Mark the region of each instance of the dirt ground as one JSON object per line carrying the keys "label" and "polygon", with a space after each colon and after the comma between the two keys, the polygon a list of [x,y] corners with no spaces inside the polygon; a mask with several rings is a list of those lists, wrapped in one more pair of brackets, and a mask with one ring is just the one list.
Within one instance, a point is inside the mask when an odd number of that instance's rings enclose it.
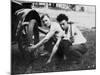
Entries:
{"label": "dirt ground", "polygon": [[50,64],[45,64],[48,58],[48,56],[39,56],[36,58],[33,56],[31,59],[30,56],[25,59],[26,58],[23,58],[19,50],[18,51],[18,47],[17,44],[13,45],[12,46],[12,66],[11,64],[12,68],[11,66],[12,70],[12,74],[18,74],[33,73],[38,73],[47,72],[51,72],[66,71],[70,71],[81,70],[85,70],[96,69],[96,42],[95,31],[91,30],[92,31],[83,31],[84,36],[86,37],[88,41],[87,40],[87,44],[88,52],[83,56],[82,63],[80,64],[71,64],[70,61],[65,61],[62,59],[60,59],[55,56]]}

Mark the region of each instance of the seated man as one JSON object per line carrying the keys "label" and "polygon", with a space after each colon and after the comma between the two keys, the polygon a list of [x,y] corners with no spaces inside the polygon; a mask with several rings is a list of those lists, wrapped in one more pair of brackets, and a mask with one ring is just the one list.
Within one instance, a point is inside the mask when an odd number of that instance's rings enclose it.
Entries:
{"label": "seated man", "polygon": [[85,44],[87,40],[85,38],[82,34],[81,31],[74,26],[70,25],[72,24],[68,24],[69,22],[68,21],[68,17],[66,15],[62,14],[61,14],[56,17],[58,18],[56,18],[60,25],[63,30],[64,32],[65,30],[65,34],[63,35],[63,39],[58,42],[56,43],[58,44],[55,44],[54,48],[51,54],[49,59],[48,59],[47,63],[50,63],[52,58],[58,49],[58,52],[63,53],[65,59],[67,58],[65,57],[71,58],[75,60],[77,60],[77,58],[81,58],[82,55],[87,52],[87,48],[86,48]]}
{"label": "seated man", "polygon": [[[50,44],[51,40],[54,36],[57,38],[55,41],[56,44],[58,44],[60,42],[61,38],[60,37],[65,32],[63,31],[58,23],[55,22],[51,22],[50,17],[47,14],[45,14],[41,17],[41,20],[45,27],[49,29],[49,31],[47,34],[43,39],[36,44],[36,45],[33,45],[31,47],[29,47],[29,49],[31,52],[32,50],[36,49],[48,42],[48,44]],[[50,48],[52,50],[52,49]],[[54,40],[54,39],[53,39]],[[49,41],[49,42],[48,41]],[[54,47],[55,48],[55,47]]]}

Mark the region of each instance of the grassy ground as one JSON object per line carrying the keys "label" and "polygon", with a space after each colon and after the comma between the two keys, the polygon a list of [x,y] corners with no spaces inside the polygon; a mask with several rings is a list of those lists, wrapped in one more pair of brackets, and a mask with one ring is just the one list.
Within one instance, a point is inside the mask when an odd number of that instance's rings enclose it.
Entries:
{"label": "grassy ground", "polygon": [[25,59],[23,58],[19,50],[18,49],[17,44],[13,45],[12,46],[12,73],[16,74],[17,73],[35,73],[48,72],[63,71],[67,71],[82,70],[86,70],[95,69],[96,67],[96,42],[95,31],[83,31],[84,36],[86,37],[88,41],[87,40],[87,45],[88,51],[84,56],[82,60],[84,62],[81,64],[68,64],[71,62],[67,61],[61,60],[56,57],[54,57],[51,63],[47,65],[45,64],[48,58],[48,56],[41,56],[43,57],[38,56],[38,58],[34,58],[33,56],[32,61],[30,57],[28,57]]}

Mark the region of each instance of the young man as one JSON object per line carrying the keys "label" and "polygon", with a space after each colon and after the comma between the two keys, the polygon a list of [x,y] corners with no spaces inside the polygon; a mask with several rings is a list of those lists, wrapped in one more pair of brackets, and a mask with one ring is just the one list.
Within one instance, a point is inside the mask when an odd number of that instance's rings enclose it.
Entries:
{"label": "young man", "polygon": [[[49,29],[49,31],[45,37],[35,45],[33,45],[30,47],[29,48],[30,51],[40,47],[42,45],[48,42],[50,44],[51,41],[48,40],[50,40],[54,37],[58,38],[57,39],[57,41],[55,41],[56,45],[54,46],[53,51],[57,48],[59,47],[57,47],[59,42],[60,42],[61,38],[61,36],[64,32],[61,28],[59,24],[55,22],[51,22],[50,17],[46,14],[44,14],[41,18],[42,22],[45,27]],[[54,41],[54,39],[52,40]],[[51,48],[51,50],[52,50],[52,49]]]}
{"label": "young man", "polygon": [[63,39],[56,43],[58,44],[55,44],[55,47],[59,47],[57,48],[54,48],[51,54],[49,59],[48,59],[47,63],[50,63],[52,58],[56,52],[57,50],[58,49],[59,52],[59,49],[62,54],[63,52],[64,58],[68,57],[69,58],[73,58],[71,59],[78,60],[76,59],[80,60],[77,58],[81,58],[82,54],[86,53],[87,52],[87,48],[86,48],[85,44],[87,40],[85,38],[82,34],[81,31],[74,26],[70,24],[68,24],[69,22],[68,23],[68,18],[65,14],[61,14],[56,17],[58,18],[56,18],[59,23],[61,27],[65,32],[64,36],[63,34]]}

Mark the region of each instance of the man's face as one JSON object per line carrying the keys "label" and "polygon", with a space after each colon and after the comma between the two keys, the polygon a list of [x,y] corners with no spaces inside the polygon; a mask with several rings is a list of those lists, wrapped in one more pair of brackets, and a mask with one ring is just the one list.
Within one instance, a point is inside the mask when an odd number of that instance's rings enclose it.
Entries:
{"label": "man's face", "polygon": [[42,18],[42,21],[44,25],[44,26],[48,27],[52,24],[50,24],[50,20],[47,16],[44,16],[43,20]]}
{"label": "man's face", "polygon": [[67,21],[66,20],[62,20],[62,21],[58,23],[61,25],[62,29],[66,30],[68,27]]}

